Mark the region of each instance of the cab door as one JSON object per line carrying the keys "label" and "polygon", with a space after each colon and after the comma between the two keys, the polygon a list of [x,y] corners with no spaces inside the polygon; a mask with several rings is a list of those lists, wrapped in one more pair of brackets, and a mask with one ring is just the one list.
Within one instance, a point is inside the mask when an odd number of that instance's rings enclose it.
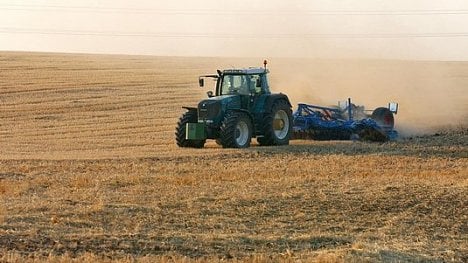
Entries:
{"label": "cab door", "polygon": [[257,112],[259,111],[258,107],[260,106],[259,104],[264,104],[262,103],[261,103],[262,87],[262,79],[260,75],[248,75],[249,90],[250,94],[249,107],[249,111],[253,113]]}

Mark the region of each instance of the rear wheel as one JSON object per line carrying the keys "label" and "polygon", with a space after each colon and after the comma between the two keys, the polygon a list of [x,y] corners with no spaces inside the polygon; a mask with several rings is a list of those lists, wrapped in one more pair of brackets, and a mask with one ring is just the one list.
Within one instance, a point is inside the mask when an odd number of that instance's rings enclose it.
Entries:
{"label": "rear wheel", "polygon": [[380,126],[384,132],[388,132],[392,130],[393,130],[394,124],[394,118],[393,114],[388,108],[380,107],[376,109],[372,112],[371,118]]}
{"label": "rear wheel", "polygon": [[292,118],[292,112],[291,108],[287,102],[283,100],[279,100],[274,103],[272,107],[271,112],[266,115],[263,121],[263,127],[264,137],[257,137],[257,140],[260,145],[288,145],[290,139],[292,128],[293,123]]}
{"label": "rear wheel", "polygon": [[176,142],[179,147],[183,147],[200,148],[204,147],[206,140],[187,140],[186,137],[186,124],[189,123],[196,123],[198,120],[197,112],[194,110],[189,110],[181,116],[177,125],[175,133],[176,138]]}
{"label": "rear wheel", "polygon": [[393,127],[394,129],[394,117],[392,112],[387,108],[381,107],[374,110],[370,118],[375,121],[378,127],[368,127],[362,128],[359,132],[360,137],[364,140],[384,142],[388,140],[392,134],[394,134]]}
{"label": "rear wheel", "polygon": [[252,124],[250,119],[248,115],[244,113],[238,112],[228,112],[221,126],[220,131],[220,136],[219,141],[224,148],[246,148],[250,146],[252,134]]}

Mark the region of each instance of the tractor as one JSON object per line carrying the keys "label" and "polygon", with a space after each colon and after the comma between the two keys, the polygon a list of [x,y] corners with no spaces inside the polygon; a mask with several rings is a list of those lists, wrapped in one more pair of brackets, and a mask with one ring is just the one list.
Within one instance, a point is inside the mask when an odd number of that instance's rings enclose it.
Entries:
{"label": "tractor", "polygon": [[177,145],[181,147],[203,148],[207,139],[213,139],[224,148],[246,148],[250,146],[252,137],[262,146],[275,145],[288,145],[293,128],[292,107],[287,95],[281,93],[275,94],[271,93],[267,77],[269,71],[264,60],[264,67],[254,68],[217,70],[217,74],[211,75],[204,75],[199,77],[199,86],[204,88],[206,79],[212,79],[215,83],[215,94],[211,90],[207,92],[208,98],[200,101],[197,107],[184,107],[187,111],[180,117],[175,133]]}

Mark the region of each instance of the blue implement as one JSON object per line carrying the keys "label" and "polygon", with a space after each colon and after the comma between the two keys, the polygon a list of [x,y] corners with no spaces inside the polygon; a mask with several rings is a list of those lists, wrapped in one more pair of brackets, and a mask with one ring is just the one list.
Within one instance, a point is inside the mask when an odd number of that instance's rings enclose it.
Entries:
{"label": "blue implement", "polygon": [[383,141],[394,140],[398,137],[398,133],[394,128],[394,120],[393,113],[387,108],[381,107],[374,110],[371,115],[367,114],[363,107],[352,104],[349,98],[347,105],[344,109],[319,106],[301,103],[293,115],[293,139],[335,140],[356,140]]}

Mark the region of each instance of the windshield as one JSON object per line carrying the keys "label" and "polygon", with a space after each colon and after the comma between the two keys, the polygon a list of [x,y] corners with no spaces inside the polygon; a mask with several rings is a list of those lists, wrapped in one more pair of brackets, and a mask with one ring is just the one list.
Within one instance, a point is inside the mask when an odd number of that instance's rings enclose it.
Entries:
{"label": "windshield", "polygon": [[250,93],[249,85],[247,75],[224,75],[222,82],[221,89],[221,95],[234,94],[249,95]]}

